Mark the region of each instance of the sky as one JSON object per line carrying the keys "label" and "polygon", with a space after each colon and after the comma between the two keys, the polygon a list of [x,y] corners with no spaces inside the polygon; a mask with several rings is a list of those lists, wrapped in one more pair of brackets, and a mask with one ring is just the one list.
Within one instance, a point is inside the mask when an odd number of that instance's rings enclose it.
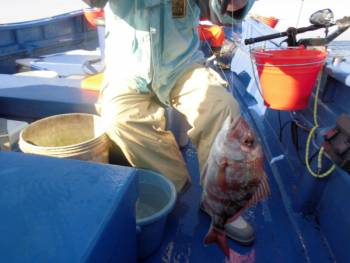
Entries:
{"label": "sky", "polygon": [[[308,19],[311,14],[319,9],[328,8],[332,9],[336,18],[340,18],[346,15],[350,16],[350,0],[257,0],[254,5],[251,11],[251,14],[257,14],[267,16],[275,16],[280,20],[276,28],[278,30],[284,30],[290,26],[297,26],[298,17],[300,12],[300,18],[298,26],[308,26]],[[8,1],[4,0],[0,0],[1,7],[0,10],[0,23],[6,23],[18,21],[31,20],[55,15],[83,8],[86,5],[80,0],[14,0]],[[338,39],[350,40],[350,29]],[[323,32],[318,32],[312,34],[320,34]]]}

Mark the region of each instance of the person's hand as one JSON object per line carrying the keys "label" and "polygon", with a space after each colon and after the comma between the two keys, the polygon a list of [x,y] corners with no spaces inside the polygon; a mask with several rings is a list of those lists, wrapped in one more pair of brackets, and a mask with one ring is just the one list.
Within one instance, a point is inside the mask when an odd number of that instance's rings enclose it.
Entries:
{"label": "person's hand", "polygon": [[90,7],[94,7],[103,8],[106,4],[109,1],[107,0],[81,0],[84,2],[90,6]]}
{"label": "person's hand", "polygon": [[227,14],[231,16],[235,15],[234,14],[234,12],[238,11],[244,8],[246,5],[248,1],[249,0],[221,0],[221,13],[223,14]]}

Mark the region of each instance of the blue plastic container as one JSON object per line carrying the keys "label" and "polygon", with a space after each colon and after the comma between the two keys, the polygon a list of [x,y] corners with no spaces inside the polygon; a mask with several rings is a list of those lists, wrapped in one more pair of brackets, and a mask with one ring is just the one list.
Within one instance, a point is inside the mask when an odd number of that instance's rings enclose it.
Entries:
{"label": "blue plastic container", "polygon": [[142,259],[147,257],[154,253],[160,245],[162,240],[163,234],[167,219],[168,214],[173,210],[176,200],[176,190],[172,182],[161,175],[153,172],[140,170],[138,174],[139,182],[139,198],[136,203],[136,215],[138,251],[138,258]]}

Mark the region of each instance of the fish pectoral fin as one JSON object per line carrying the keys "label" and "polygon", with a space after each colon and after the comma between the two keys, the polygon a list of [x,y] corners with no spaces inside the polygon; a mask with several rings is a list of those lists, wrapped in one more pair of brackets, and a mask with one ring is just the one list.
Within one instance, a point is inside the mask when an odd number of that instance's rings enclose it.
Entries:
{"label": "fish pectoral fin", "polygon": [[214,243],[216,243],[222,250],[227,257],[229,257],[229,252],[230,250],[227,243],[226,235],[224,231],[225,230],[220,230],[212,226],[211,226],[204,240],[204,244],[208,245]]}
{"label": "fish pectoral fin", "polygon": [[224,157],[220,162],[218,172],[218,178],[217,176],[218,181],[218,185],[223,192],[226,192],[228,187],[226,179],[226,173],[227,161]]}
{"label": "fish pectoral fin", "polygon": [[265,173],[261,176],[261,178],[260,183],[252,197],[249,201],[247,205],[247,207],[252,206],[263,200],[267,198],[270,193],[271,193],[270,190],[268,179]]}

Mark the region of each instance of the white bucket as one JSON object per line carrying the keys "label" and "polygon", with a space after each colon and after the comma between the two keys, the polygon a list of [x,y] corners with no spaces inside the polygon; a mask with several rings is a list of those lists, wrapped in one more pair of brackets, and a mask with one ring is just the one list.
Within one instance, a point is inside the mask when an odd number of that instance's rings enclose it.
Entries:
{"label": "white bucket", "polygon": [[74,114],[66,114],[58,115],[42,119],[31,124],[21,132],[20,136],[19,145],[20,149],[24,152],[55,157],[68,158],[106,163],[108,163],[108,138],[105,132],[104,126],[100,117],[92,114],[72,113]]}

